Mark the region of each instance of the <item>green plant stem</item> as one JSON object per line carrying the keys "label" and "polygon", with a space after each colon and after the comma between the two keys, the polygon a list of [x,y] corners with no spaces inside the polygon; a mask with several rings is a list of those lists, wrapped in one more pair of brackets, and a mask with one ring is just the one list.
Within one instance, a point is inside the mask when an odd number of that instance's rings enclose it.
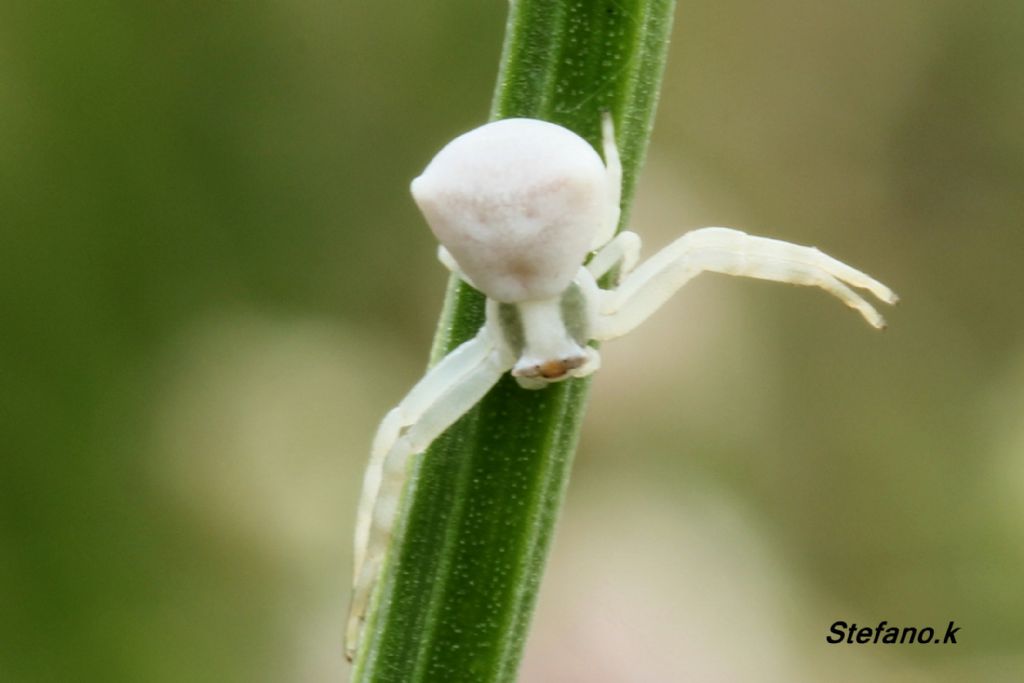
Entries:
{"label": "green plant stem", "polygon": [[[554,384],[541,391],[524,391],[507,376],[478,404],[416,460],[404,498],[402,515],[368,619],[351,680],[378,683],[461,682],[485,683],[514,680],[553,531],[570,472],[589,381],[577,380]],[[599,149],[600,111],[612,111],[624,168],[623,224],[649,137],[674,9],[674,0],[515,0],[511,5],[492,118],[526,117],[550,120],[578,132]],[[431,357],[436,360],[476,333],[483,321],[483,298],[478,292],[452,278]]]}

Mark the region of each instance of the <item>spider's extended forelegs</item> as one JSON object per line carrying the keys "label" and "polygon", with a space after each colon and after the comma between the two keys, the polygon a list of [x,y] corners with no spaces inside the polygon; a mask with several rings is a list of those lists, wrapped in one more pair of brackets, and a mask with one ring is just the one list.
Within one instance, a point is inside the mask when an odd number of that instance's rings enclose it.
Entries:
{"label": "spider's extended forelegs", "polygon": [[358,509],[354,553],[355,562],[353,594],[346,637],[346,653],[350,659],[354,654],[365,614],[393,528],[410,457],[423,450],[482,398],[513,363],[497,347],[486,325],[476,336],[451,352],[429,371],[399,404],[386,415],[375,436]]}
{"label": "spider's extended forelegs", "polygon": [[884,319],[867,301],[847,285],[866,289],[883,301],[891,304],[897,301],[896,295],[885,285],[812,247],[796,245],[778,240],[752,236],[734,229],[714,227],[700,229],[687,233],[642,264],[622,281],[618,288],[606,292],[598,314],[599,324],[594,338],[605,340],[626,334],[646,319],[683,285],[701,272],[715,272],[820,287],[861,313],[868,323],[880,329],[885,326]]}

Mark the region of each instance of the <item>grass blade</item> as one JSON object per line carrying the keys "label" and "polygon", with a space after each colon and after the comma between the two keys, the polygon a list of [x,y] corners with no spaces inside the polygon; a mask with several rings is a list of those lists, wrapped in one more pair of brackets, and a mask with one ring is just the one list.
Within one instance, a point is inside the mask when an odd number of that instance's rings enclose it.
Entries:
{"label": "grass blade", "polygon": [[[524,391],[507,376],[471,411],[441,437],[416,464],[404,497],[402,517],[368,621],[351,680],[362,682],[497,682],[514,680],[553,531],[570,472],[589,381],[575,380],[552,385],[541,391]],[[492,111],[492,118],[527,117],[549,120],[576,131],[599,149],[600,111],[613,111],[624,169],[623,219],[625,223],[635,179],[649,139],[675,3],[670,0],[513,0]],[[434,361],[476,333],[483,321],[483,297],[455,279],[450,283],[432,355]]]}

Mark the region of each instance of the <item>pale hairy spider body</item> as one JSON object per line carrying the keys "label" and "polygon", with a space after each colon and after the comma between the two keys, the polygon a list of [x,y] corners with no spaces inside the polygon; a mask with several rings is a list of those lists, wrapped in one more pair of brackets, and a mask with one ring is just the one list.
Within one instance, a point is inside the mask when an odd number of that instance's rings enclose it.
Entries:
{"label": "pale hairy spider body", "polygon": [[[368,604],[393,530],[410,458],[422,451],[488,392],[507,371],[525,389],[542,389],[550,383],[591,374],[600,367],[600,354],[589,343],[617,338],[637,327],[692,277],[707,271],[820,287],[859,312],[873,327],[884,328],[882,316],[851,287],[864,288],[887,304],[898,299],[888,287],[816,249],[747,234],[728,228],[703,228],[687,233],[638,266],[640,239],[633,231],[615,234],[620,212],[621,168],[610,114],[602,120],[604,162],[586,140],[558,125],[531,119],[507,119],[487,124],[456,138],[438,153],[410,189],[439,243],[439,258],[446,267],[487,296],[486,321],[480,331],[433,366],[401,402],[384,417],[374,440],[357,515],[353,598],[345,645],[350,659],[355,651]],[[606,289],[597,282],[618,266],[619,285]]]}

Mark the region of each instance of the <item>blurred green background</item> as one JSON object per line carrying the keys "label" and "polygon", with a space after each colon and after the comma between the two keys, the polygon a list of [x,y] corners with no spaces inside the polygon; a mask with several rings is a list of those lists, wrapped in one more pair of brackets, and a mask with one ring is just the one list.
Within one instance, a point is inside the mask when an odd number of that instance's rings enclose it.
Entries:
{"label": "blurred green background", "polygon": [[[286,3],[3,2],[0,11],[0,681],[338,681],[347,674],[339,645],[350,582],[350,536],[359,478],[375,423],[422,372],[446,280],[428,231],[408,196],[407,184],[446,140],[486,120],[501,45],[506,1],[385,4],[319,0]],[[1014,0],[681,1],[654,136],[631,221],[651,252],[688,228],[719,224],[814,245],[880,278],[904,297],[882,335],[821,292],[711,276],[697,280],[634,336],[605,346],[565,511],[522,672],[523,681],[1020,681],[1024,675],[1024,138],[1024,5]],[[828,626],[837,621],[962,627],[956,647],[826,645]]]}

